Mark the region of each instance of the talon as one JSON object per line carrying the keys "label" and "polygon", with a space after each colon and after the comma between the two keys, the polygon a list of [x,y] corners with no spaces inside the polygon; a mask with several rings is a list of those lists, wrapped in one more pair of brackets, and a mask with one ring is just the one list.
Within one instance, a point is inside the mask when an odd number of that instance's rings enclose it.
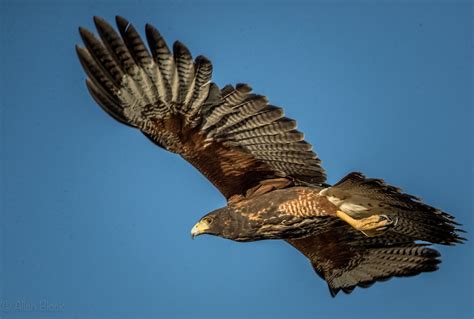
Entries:
{"label": "talon", "polygon": [[393,222],[392,227],[393,227],[397,226],[399,218],[398,220],[398,217],[395,217],[395,221]]}
{"label": "talon", "polygon": [[388,226],[396,226],[397,222],[398,222],[398,218],[395,218],[395,220],[391,217],[387,215],[379,215],[379,222],[386,221]]}
{"label": "talon", "polygon": [[397,225],[398,221],[398,217],[392,218],[391,216],[385,215],[379,215],[380,221],[386,220],[385,221],[387,222],[386,226],[395,227]]}
{"label": "talon", "polygon": [[371,237],[380,235],[390,227],[395,226],[398,219],[393,220],[392,218],[386,215],[373,215],[365,218],[359,219],[355,219],[346,213],[341,211],[337,211],[336,215],[343,220],[350,224],[351,226],[365,234],[366,236]]}

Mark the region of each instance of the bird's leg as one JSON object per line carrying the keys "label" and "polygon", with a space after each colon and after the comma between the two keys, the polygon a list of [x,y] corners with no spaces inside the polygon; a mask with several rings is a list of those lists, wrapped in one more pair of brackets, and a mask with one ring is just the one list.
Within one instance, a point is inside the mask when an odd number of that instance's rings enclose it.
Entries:
{"label": "bird's leg", "polygon": [[365,218],[359,219],[354,219],[349,215],[339,210],[335,213],[339,218],[343,220],[349,224],[354,228],[360,231],[369,237],[372,237],[380,235],[390,227],[396,225],[396,221],[392,220],[393,219],[386,215],[373,215]]}

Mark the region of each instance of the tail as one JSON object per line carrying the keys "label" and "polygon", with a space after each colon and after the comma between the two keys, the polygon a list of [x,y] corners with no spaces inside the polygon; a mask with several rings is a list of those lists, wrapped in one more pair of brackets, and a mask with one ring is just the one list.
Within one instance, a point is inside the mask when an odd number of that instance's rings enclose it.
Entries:
{"label": "tail", "polygon": [[346,293],[352,292],[355,287],[368,287],[377,281],[383,281],[392,277],[411,276],[424,272],[437,271],[440,259],[437,251],[418,241],[447,245],[462,243],[465,239],[458,234],[463,230],[456,228],[458,224],[453,216],[425,204],[414,196],[402,193],[400,189],[386,184],[381,179],[369,179],[358,173],[351,173],[333,186],[322,190],[320,194],[327,197],[340,210],[355,219],[360,219],[375,215],[386,215],[398,222],[378,236],[368,237],[339,218],[333,218],[326,230],[305,238],[286,240],[309,258],[316,273],[327,282],[330,292],[333,297],[341,290]]}
{"label": "tail", "polygon": [[359,173],[350,173],[335,185],[321,191],[321,195],[325,196],[343,212],[357,219],[375,215],[385,215],[397,221],[395,226],[386,231],[405,236],[413,241],[418,240],[437,244],[450,245],[460,243],[466,239],[458,234],[463,231],[457,228],[458,224],[452,216],[440,210],[423,203],[417,197],[403,193],[400,189],[386,184],[380,179],[370,179]]}

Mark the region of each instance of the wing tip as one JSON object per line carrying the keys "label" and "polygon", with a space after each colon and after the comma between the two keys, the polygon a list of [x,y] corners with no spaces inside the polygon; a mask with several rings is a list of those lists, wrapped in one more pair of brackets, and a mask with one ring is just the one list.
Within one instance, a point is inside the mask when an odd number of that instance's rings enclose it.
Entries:
{"label": "wing tip", "polygon": [[121,26],[125,26],[131,23],[125,18],[119,15],[116,15],[115,18],[116,23],[118,26],[123,25]]}
{"label": "wing tip", "polygon": [[178,40],[176,40],[173,44],[173,54],[175,58],[176,59],[180,57],[185,57],[188,59],[192,59],[192,56],[190,51],[186,45],[180,41]]}
{"label": "wing tip", "polygon": [[100,24],[108,24],[102,17],[94,15],[93,18],[94,23],[95,25]]}
{"label": "wing tip", "polygon": [[108,33],[115,33],[115,31],[113,27],[104,19],[103,18],[98,16],[94,16],[93,18],[94,24],[97,30],[101,36]]}
{"label": "wing tip", "polygon": [[146,23],[145,26],[145,30],[146,34],[151,33],[157,33],[158,35],[160,34],[158,30],[158,29],[155,28],[152,24]]}
{"label": "wing tip", "polygon": [[91,31],[84,27],[80,26],[79,28],[78,26],[78,31],[82,40],[86,45],[91,42],[91,40],[95,39],[95,36]]}

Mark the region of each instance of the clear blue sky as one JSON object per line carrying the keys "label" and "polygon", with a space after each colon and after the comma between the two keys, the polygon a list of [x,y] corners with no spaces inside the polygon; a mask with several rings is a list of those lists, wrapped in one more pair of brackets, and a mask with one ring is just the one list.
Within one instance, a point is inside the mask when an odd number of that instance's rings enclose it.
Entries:
{"label": "clear blue sky", "polygon": [[[454,214],[469,232],[473,234],[473,52],[473,2],[439,1],[383,1],[376,5],[365,2],[271,2],[133,1],[84,1],[66,5],[59,1],[1,1],[1,215],[1,318],[389,318],[473,318],[473,242],[455,247],[439,247],[443,261],[440,271],[411,278],[395,279],[331,299],[325,283],[316,276],[304,256],[280,240],[242,244],[204,235],[192,242],[189,229],[204,213],[226,204],[223,198],[211,184],[185,161],[152,145],[143,135],[112,120],[90,99],[84,84],[85,77],[73,47],[80,42],[77,26],[93,27],[92,16],[97,14],[111,21],[117,13],[126,17],[141,31],[147,21],[159,28],[169,43],[178,39],[187,44],[195,56],[203,53],[214,62],[214,80],[221,86],[227,83],[247,82],[298,121],[300,127],[323,160],[331,183],[355,169],[373,177],[380,177],[435,206]],[[56,312],[30,312],[11,308],[18,300],[39,307],[42,301],[64,306]]]}

